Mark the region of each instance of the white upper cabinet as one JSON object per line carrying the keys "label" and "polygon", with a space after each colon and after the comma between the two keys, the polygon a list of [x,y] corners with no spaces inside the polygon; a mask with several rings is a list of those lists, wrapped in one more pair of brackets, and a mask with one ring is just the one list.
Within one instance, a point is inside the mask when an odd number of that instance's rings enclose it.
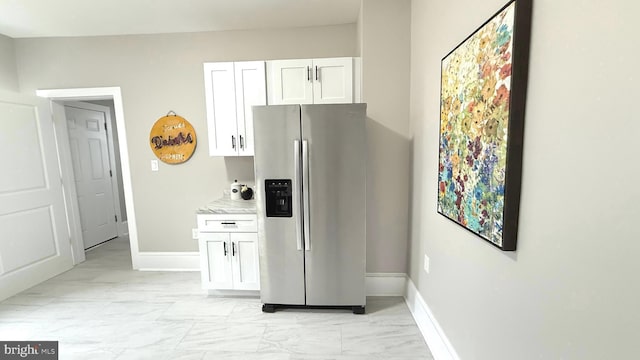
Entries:
{"label": "white upper cabinet", "polygon": [[330,58],[328,59],[315,59],[313,62],[314,79],[313,84],[313,104],[353,103],[353,58]]}
{"label": "white upper cabinet", "polygon": [[354,103],[354,58],[342,58],[279,60],[268,61],[269,104],[321,104]]}
{"label": "white upper cabinet", "polygon": [[238,154],[242,156],[254,156],[254,142],[253,125],[252,106],[257,105],[267,105],[265,70],[265,65],[264,61],[254,61],[252,62],[238,62],[234,64],[235,69],[236,113],[238,128],[238,146],[239,144]]}
{"label": "white upper cabinet", "polygon": [[206,101],[210,156],[253,156],[253,120],[251,108],[254,105],[266,105],[266,91],[265,66],[263,61],[244,62],[204,63],[204,70]]}
{"label": "white upper cabinet", "polygon": [[311,76],[312,60],[277,60],[268,62],[269,78],[270,104],[313,104],[313,85]]}

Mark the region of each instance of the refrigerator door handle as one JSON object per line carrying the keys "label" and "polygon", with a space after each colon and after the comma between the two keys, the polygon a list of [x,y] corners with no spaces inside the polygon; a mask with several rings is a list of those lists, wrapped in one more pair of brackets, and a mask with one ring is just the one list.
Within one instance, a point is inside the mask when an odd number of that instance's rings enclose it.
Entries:
{"label": "refrigerator door handle", "polygon": [[300,142],[299,140],[294,140],[294,183],[295,183],[293,191],[293,203],[294,215],[296,219],[296,228],[297,250],[302,250],[302,245],[303,227],[302,222],[300,193],[301,193],[300,173],[301,165]]}
{"label": "refrigerator door handle", "polygon": [[303,140],[302,146],[303,182],[303,199],[304,219],[303,223],[304,227],[304,231],[305,251],[311,251],[310,238],[310,206],[309,193],[310,195],[309,186],[309,146],[307,140]]}

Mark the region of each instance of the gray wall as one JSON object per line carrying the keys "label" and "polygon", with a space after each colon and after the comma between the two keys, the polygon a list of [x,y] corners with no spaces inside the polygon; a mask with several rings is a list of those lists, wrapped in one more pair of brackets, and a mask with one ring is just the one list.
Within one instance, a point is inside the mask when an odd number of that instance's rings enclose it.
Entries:
{"label": "gray wall", "polygon": [[[231,158],[209,157],[207,151],[206,119],[202,63],[206,61],[230,61],[293,58],[356,56],[356,25],[351,25],[273,30],[218,32],[184,34],[74,38],[43,38],[14,40],[21,90],[28,93],[37,89],[52,88],[118,86],[122,89],[135,206],[140,251],[197,251],[197,242],[191,239],[191,228],[196,226],[194,213],[197,208],[219,197],[234,179],[244,182],[253,182],[253,163],[251,158]],[[171,109],[191,122],[197,132],[198,146],[192,159],[182,165],[169,165],[161,163],[159,172],[150,172],[150,160],[156,159],[148,144],[149,131],[156,120],[165,115]]]}
{"label": "gray wall", "polygon": [[368,160],[367,189],[367,271],[373,272],[407,273],[409,173],[409,83],[410,61],[410,0],[367,0],[362,2],[361,13],[358,24],[361,28],[359,34],[362,57],[363,101],[367,103]]}
{"label": "gray wall", "polygon": [[[637,161],[640,118],[637,111],[640,49],[638,15],[640,3],[620,0],[606,2],[534,0],[529,82],[525,126],[522,191],[517,252],[502,252],[436,213],[438,151],[440,59],[503,5],[505,0],[416,1],[412,2],[411,63],[411,122],[413,169],[410,276],[462,359],[627,359],[637,357],[640,334],[640,280],[639,185],[640,167]],[[431,257],[431,273],[422,271],[422,259],[425,252]]]}
{"label": "gray wall", "polygon": [[14,41],[12,38],[0,34],[0,89],[11,91],[18,91],[18,79],[16,65]]}

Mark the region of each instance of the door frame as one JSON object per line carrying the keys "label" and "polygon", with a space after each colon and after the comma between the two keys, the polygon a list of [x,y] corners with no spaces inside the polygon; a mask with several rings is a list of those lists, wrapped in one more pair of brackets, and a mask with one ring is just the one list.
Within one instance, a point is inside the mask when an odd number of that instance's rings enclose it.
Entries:
{"label": "door frame", "polygon": [[71,153],[68,136],[66,132],[66,115],[64,115],[64,107],[53,102],[69,101],[113,100],[116,120],[116,127],[119,138],[119,145],[127,221],[133,270],[139,268],[139,249],[135,210],[133,196],[129,155],[121,89],[120,87],[98,87],[96,88],[77,88],[36,90],[36,96],[50,99],[56,135],[56,141],[59,154],[65,201],[67,208],[70,234],[72,238],[72,251],[75,265],[85,260],[81,226],[71,159]]}

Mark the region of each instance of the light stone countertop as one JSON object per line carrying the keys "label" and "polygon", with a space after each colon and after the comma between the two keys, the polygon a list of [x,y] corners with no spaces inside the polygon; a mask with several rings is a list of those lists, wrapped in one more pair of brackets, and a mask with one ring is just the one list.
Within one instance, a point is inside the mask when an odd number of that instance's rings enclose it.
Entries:
{"label": "light stone countertop", "polygon": [[229,195],[225,194],[222,198],[212,201],[205,206],[198,209],[196,213],[199,214],[257,214],[256,205],[256,199],[246,200],[241,199],[239,200],[231,200]]}

